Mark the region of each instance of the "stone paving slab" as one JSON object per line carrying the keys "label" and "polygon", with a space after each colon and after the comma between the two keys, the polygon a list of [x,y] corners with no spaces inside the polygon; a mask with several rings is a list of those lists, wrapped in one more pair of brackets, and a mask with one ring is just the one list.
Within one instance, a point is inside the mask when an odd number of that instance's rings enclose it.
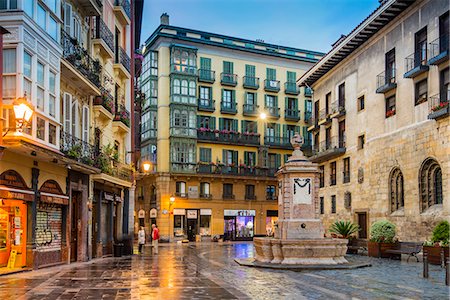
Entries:
{"label": "stone paving slab", "polygon": [[284,270],[298,271],[313,270],[336,270],[353,269],[369,267],[373,264],[370,263],[354,263],[331,265],[327,264],[319,265],[296,265],[278,264],[264,263],[256,261],[254,258],[237,258],[233,260],[240,265],[243,266],[261,268],[273,269]]}

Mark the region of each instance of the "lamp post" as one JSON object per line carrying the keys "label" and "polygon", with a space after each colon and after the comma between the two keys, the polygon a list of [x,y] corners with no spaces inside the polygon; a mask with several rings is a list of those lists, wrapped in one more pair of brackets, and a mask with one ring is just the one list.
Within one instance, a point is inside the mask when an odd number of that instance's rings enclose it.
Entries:
{"label": "lamp post", "polygon": [[11,129],[20,133],[22,132],[24,127],[30,120],[33,114],[34,110],[33,106],[28,102],[25,94],[25,97],[20,98],[16,99],[13,103],[13,107],[14,115],[16,123],[16,126],[12,128],[6,128],[6,130],[2,137],[6,136],[6,135],[9,131]]}
{"label": "lamp post", "polygon": [[149,171],[151,167],[151,163],[147,161],[143,163],[143,168],[144,172],[147,172],[145,173],[149,172]]}
{"label": "lamp post", "polygon": [[174,195],[171,195],[169,199],[169,207],[168,211],[169,210],[168,214],[169,230],[169,241],[170,243],[171,235],[171,221],[170,217],[171,213],[170,210],[171,212],[171,206],[175,203],[175,199],[176,200]]}

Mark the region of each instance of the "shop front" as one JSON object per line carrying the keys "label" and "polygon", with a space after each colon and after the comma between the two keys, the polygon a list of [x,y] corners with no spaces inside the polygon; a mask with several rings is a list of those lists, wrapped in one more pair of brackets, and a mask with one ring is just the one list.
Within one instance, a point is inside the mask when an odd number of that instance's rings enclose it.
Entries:
{"label": "shop front", "polygon": [[265,226],[266,231],[266,235],[269,236],[269,237],[274,236],[275,231],[277,222],[278,222],[278,211],[276,210],[267,210],[266,213],[266,228]]}
{"label": "shop front", "polygon": [[206,239],[211,237],[211,221],[212,209],[174,209],[173,213],[174,215],[174,235],[175,239],[184,239],[186,238],[190,241],[196,241],[198,235],[202,239],[206,238]]}
{"label": "shop front", "polygon": [[224,210],[224,240],[238,241],[247,240],[252,240],[254,236],[255,220],[255,210]]}
{"label": "shop front", "polygon": [[27,222],[27,212],[28,214],[27,202],[31,203],[34,198],[34,192],[26,186],[26,184],[20,174],[12,170],[4,171],[0,176],[0,273],[6,272],[12,269],[26,267],[27,263]]}

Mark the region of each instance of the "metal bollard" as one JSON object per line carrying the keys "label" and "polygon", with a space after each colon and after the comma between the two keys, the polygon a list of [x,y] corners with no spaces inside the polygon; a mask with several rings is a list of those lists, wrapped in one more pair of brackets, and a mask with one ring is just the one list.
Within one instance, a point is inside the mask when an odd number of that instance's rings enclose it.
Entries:
{"label": "metal bollard", "polygon": [[423,276],[424,278],[428,278],[429,276],[429,270],[428,259],[428,255],[427,251],[424,251],[423,256]]}
{"label": "metal bollard", "polygon": [[450,265],[450,260],[448,259],[446,259],[445,268],[445,283],[448,287],[450,284],[450,268],[449,263]]}

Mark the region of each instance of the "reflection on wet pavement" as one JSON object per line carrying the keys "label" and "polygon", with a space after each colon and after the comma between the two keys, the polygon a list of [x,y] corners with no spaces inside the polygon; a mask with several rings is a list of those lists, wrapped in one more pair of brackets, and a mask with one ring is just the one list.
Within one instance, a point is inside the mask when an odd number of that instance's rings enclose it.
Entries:
{"label": "reflection on wet pavement", "polygon": [[383,259],[375,259],[362,256],[352,256],[348,259],[357,262],[372,262],[373,267],[350,270],[331,270],[298,272],[241,267],[234,262],[234,258],[254,257],[253,243],[200,243],[185,245],[162,245],[158,255],[152,256],[148,246],[143,256],[101,259],[85,263],[79,263],[0,277],[0,299],[165,299],[353,299],[424,299],[448,299],[449,291],[444,282],[444,270],[437,266],[430,266],[430,279],[421,278],[422,267],[421,263],[409,263]]}

